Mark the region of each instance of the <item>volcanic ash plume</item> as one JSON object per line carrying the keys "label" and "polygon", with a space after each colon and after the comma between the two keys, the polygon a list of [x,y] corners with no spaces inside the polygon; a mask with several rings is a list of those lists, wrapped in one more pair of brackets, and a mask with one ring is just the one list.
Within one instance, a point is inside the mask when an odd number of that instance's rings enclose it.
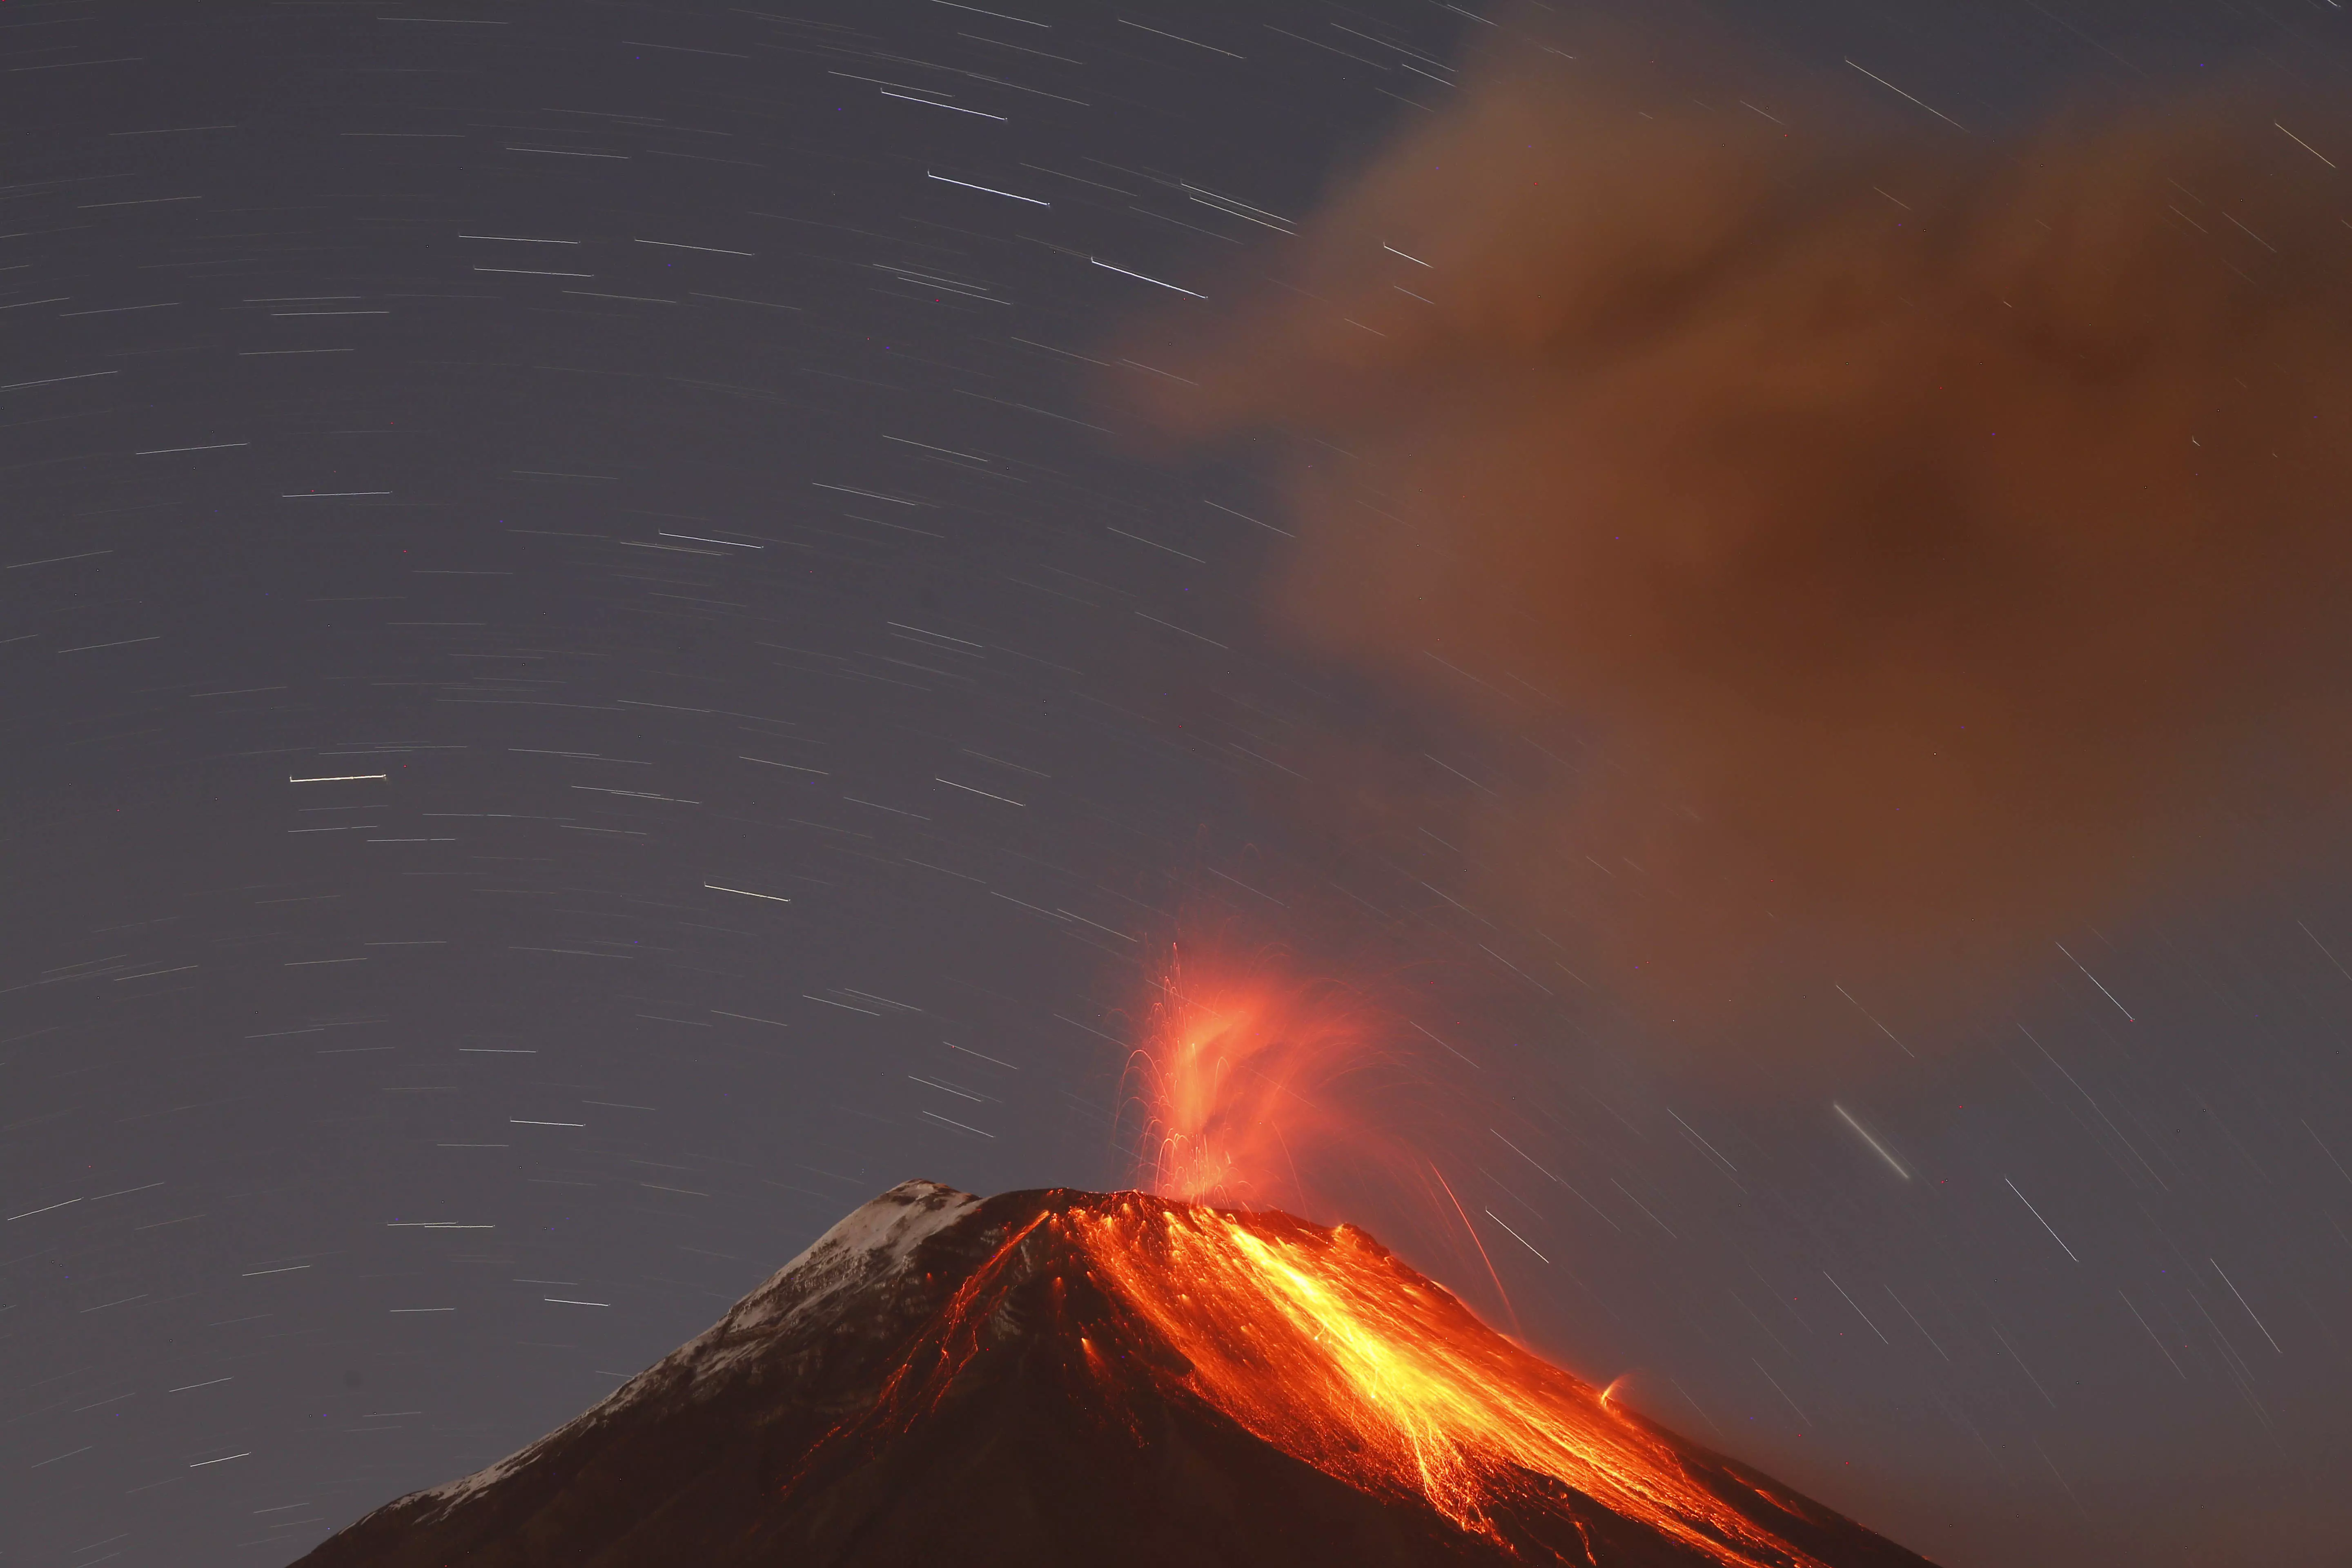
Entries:
{"label": "volcanic ash plume", "polygon": [[1319,648],[1451,703],[1478,705],[1509,746],[1546,710],[1591,727],[1601,764],[1524,785],[1452,825],[1491,871],[1487,896],[1603,955],[1599,967],[1681,1016],[1748,1010],[1798,952],[1808,987],[1987,974],[2086,921],[2217,887],[2258,847],[2310,849],[2345,804],[2352,526],[2352,98],[2261,84],[2066,115],[2021,138],[1969,131],[1886,97],[1909,121],[1872,124],[1842,104],[1879,89],[1714,65],[1680,71],[1687,39],[1626,39],[1493,56],[1466,73],[1457,108],[1418,124],[1262,268],[1280,283],[1136,353],[1202,385],[1151,377],[1150,422],[1185,439],[1276,424],[1322,438],[1293,475],[1300,542],[1270,595],[1278,618]]}

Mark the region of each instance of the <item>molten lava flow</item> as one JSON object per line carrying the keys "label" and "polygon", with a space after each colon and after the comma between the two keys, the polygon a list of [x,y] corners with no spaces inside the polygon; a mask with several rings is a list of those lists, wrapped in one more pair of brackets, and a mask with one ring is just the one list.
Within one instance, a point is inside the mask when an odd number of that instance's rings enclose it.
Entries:
{"label": "molten lava flow", "polygon": [[807,1484],[846,1452],[873,1451],[989,1388],[1014,1383],[1052,1405],[1074,1405],[1144,1445],[1170,1429],[1154,1410],[1206,1410],[1294,1458],[1375,1497],[1422,1505],[1515,1554],[1557,1538],[1562,1522],[1584,1537],[1587,1561],[1604,1512],[1720,1568],[1828,1568],[1782,1532],[1805,1536],[1820,1521],[1811,1505],[1696,1452],[1610,1404],[1606,1395],[1488,1328],[1455,1298],[1351,1226],[1326,1228],[1279,1212],[1238,1211],[1136,1194],[1056,1193],[994,1234],[991,1255],[966,1272],[900,1358],[872,1405],[835,1427],[803,1459],[787,1490]]}
{"label": "molten lava flow", "polygon": [[[1338,985],[1300,984],[1267,962],[1232,970],[1213,961],[1189,974],[1172,961],[1130,1073],[1150,1116],[1139,1177],[1154,1192],[1087,1200],[1041,1222],[1045,1235],[1015,1238],[998,1260],[1049,1236],[1075,1247],[1131,1344],[1173,1349],[1140,1361],[1162,1394],[1197,1399],[1289,1455],[1374,1494],[1423,1500],[1463,1527],[1503,1541],[1493,1517],[1520,1503],[1543,1510],[1547,1487],[1561,1485],[1728,1568],[1807,1568],[1817,1561],[1723,1500],[1664,1437],[1612,1409],[1605,1395],[1491,1331],[1455,1298],[1348,1226],[1328,1231],[1280,1214],[1210,1206],[1218,1203],[1266,1204],[1279,1187],[1307,1196],[1300,1162],[1320,1181],[1338,1168],[1423,1169],[1451,1195],[1433,1166],[1383,1145],[1349,1100],[1367,1067],[1397,1059],[1380,1044],[1394,1022]],[[950,1310],[962,1349],[941,1345],[948,1364],[978,1351],[983,1289]],[[1087,1331],[1076,1331],[1090,1375],[1110,1375]],[[1793,1507],[1739,1480],[1770,1507]]]}
{"label": "molten lava flow", "polygon": [[1532,1496],[1547,1477],[1730,1568],[1803,1568],[1817,1560],[1762,1529],[1713,1494],[1667,1442],[1612,1413],[1600,1393],[1488,1329],[1451,1295],[1405,1267],[1365,1235],[1345,1226],[1327,1231],[1279,1215],[1254,1215],[1124,1194],[1056,1217],[1083,1254],[1091,1279],[1192,1364],[1168,1381],[1293,1456],[1373,1493],[1422,1498],[1465,1528],[1491,1534],[1490,1511]]}

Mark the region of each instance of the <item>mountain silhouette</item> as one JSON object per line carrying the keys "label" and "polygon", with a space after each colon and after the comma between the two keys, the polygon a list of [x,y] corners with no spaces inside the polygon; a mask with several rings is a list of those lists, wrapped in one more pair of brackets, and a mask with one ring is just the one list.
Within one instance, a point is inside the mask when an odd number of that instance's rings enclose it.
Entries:
{"label": "mountain silhouette", "polygon": [[1499,1334],[1359,1230],[1149,1196],[1051,1189],[980,1197],[914,1180],[857,1208],[699,1335],[562,1427],[475,1475],[391,1501],[316,1547],[296,1568],[1415,1568],[1441,1564],[1569,1563],[1595,1568],[1924,1568],[1926,1561],[1748,1468],[1664,1430]]}

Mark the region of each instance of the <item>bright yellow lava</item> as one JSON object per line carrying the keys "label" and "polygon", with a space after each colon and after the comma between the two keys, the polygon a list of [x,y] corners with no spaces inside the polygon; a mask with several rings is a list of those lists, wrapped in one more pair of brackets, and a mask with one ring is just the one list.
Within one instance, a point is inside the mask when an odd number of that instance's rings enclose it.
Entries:
{"label": "bright yellow lava", "polygon": [[1096,1279],[1192,1363],[1181,1384],[1243,1426],[1307,1463],[1375,1493],[1422,1497],[1465,1528],[1493,1535],[1486,1514],[1547,1476],[1729,1568],[1815,1568],[1819,1561],[1763,1530],[1712,1494],[1669,1444],[1612,1412],[1602,1394],[1486,1327],[1457,1300],[1347,1226],[1328,1232],[1273,1217],[1125,1196],[1066,1216]]}

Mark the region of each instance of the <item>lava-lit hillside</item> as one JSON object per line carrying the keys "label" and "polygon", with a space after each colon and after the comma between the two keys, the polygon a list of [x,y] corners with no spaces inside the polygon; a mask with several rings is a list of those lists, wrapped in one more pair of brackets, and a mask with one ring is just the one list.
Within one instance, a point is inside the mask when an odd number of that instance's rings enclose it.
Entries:
{"label": "lava-lit hillside", "polygon": [[1132,1194],[1017,1192],[985,1200],[916,1181],[858,1209],[706,1331],[564,1427],[476,1476],[392,1502],[316,1549],[303,1568],[706,1564],[1403,1564],[1519,1562],[1738,1568],[1892,1568],[1923,1560],[1747,1469],[1668,1434],[1509,1342],[1360,1232]]}

